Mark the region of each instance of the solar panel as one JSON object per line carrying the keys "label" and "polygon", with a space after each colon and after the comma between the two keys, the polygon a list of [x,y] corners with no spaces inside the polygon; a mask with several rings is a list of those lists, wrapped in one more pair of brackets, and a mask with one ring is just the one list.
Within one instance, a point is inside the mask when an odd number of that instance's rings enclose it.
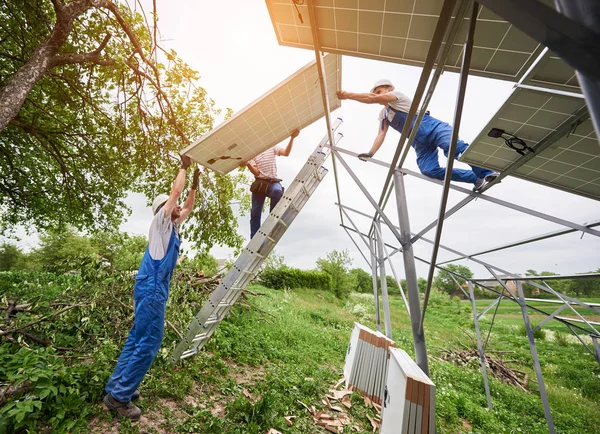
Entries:
{"label": "solar panel", "polygon": [[[507,146],[502,138],[488,137],[488,132],[493,128],[498,128],[517,136],[532,148],[543,140],[550,141],[559,126],[570,119],[574,119],[574,113],[585,108],[585,99],[529,89],[517,88],[494,117],[462,155],[461,161],[495,170],[502,171],[523,156]],[[574,129],[554,139],[548,148],[534,153],[534,157],[514,171],[511,175],[594,199],[600,200],[600,146],[590,118],[588,118]]]}
{"label": "solar panel", "polygon": [[581,93],[579,83],[574,69],[552,52],[548,51],[536,65],[531,75],[524,80],[524,84],[567,91],[572,92]]}
{"label": "solar panel", "polygon": [[[287,138],[295,128],[303,128],[324,116],[324,110],[316,62],[314,60],[262,96],[235,114],[229,119],[201,137],[198,141],[184,149],[183,154],[187,155],[200,164],[221,174],[226,174],[239,166],[240,162],[249,160]],[[341,85],[341,56],[330,54],[323,58],[330,112],[342,105],[336,94]]]}
{"label": "solar panel", "polygon": [[[421,66],[425,60],[444,0],[313,0],[321,49],[327,52],[411,65]],[[478,15],[471,65],[471,74],[495,78],[518,81],[543,48],[540,44],[506,21],[482,6]],[[294,5],[293,0],[266,0],[267,5],[279,44],[288,46],[313,49],[313,43],[308,12],[306,4]],[[468,19],[464,19],[448,58],[446,70],[459,71],[462,59],[463,44],[468,30]],[[542,0],[549,5],[553,5],[552,0]]]}

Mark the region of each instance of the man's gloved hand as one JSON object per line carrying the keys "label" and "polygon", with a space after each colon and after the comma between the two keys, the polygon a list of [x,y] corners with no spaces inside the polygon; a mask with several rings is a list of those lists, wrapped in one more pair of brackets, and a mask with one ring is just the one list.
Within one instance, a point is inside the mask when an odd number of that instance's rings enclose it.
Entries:
{"label": "man's gloved hand", "polygon": [[362,161],[366,161],[368,158],[372,158],[374,154],[372,154],[374,153],[369,151],[369,152],[358,154],[358,158],[362,160]]}
{"label": "man's gloved hand", "polygon": [[187,170],[191,164],[192,162],[190,157],[185,155],[180,155],[181,163],[181,167],[182,169]]}
{"label": "man's gloved hand", "polygon": [[196,168],[194,172],[193,177],[192,189],[197,190],[199,185],[200,168]]}

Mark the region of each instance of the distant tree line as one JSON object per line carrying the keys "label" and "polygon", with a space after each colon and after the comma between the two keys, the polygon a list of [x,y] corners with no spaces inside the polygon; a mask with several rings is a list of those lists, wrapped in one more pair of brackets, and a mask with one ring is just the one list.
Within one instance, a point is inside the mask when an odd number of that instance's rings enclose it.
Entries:
{"label": "distant tree line", "polygon": [[[57,273],[77,272],[90,263],[97,262],[100,266],[109,267],[121,271],[134,271],[138,269],[147,244],[146,236],[134,235],[117,231],[104,232],[98,231],[91,235],[78,234],[74,229],[70,228],[62,231],[50,230],[41,235],[39,245],[30,251],[25,251],[14,244],[6,241],[0,245],[0,271],[43,271]],[[185,255],[181,261],[197,269],[203,270],[206,275],[211,275],[217,272],[217,260],[207,252],[199,252],[192,259]]]}

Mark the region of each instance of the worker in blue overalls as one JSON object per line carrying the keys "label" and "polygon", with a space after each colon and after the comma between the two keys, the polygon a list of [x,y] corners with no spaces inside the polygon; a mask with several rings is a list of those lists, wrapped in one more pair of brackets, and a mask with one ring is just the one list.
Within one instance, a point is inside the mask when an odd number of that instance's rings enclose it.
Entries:
{"label": "worker in blue overalls", "polygon": [[[400,132],[402,132],[412,101],[409,97],[396,90],[391,82],[385,78],[376,82],[369,93],[352,93],[341,90],[336,93],[340,100],[348,99],[368,104],[380,104],[385,106],[379,114],[379,120],[378,133],[370,151],[357,156],[363,160],[373,157],[384,141],[389,126]],[[421,172],[428,177],[443,180],[445,176],[445,168],[440,168],[438,156],[438,148],[442,149],[447,158],[453,129],[450,125],[431,116],[427,113],[423,118],[412,145],[417,153],[417,164]],[[480,189],[484,184],[493,181],[499,174],[495,172],[471,165],[471,170],[453,168],[451,180],[474,184],[474,190]],[[457,160],[469,145],[458,138],[455,157]]]}
{"label": "worker in blue overalls", "polygon": [[191,163],[190,157],[181,156],[182,163],[172,187],[170,195],[162,194],[157,197],[152,204],[153,218],[149,232],[149,242],[142,260],[138,273],[135,277],[134,292],[134,302],[135,314],[134,323],[117,363],[113,373],[105,387],[104,405],[121,416],[137,422],[141,416],[141,410],[131,402],[139,398],[138,387],[157,354],[163,339],[166,305],[169,293],[170,281],[178,259],[180,247],[179,227],[190,213],[193,207],[200,173],[198,168],[194,173],[192,186],[182,207],[177,202],[185,186],[186,172]]}

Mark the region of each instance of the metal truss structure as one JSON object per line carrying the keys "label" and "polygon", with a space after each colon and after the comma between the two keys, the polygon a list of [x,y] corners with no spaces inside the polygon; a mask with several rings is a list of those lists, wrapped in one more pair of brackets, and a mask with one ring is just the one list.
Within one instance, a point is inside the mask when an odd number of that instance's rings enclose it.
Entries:
{"label": "metal truss structure", "polygon": [[[479,3],[463,0],[445,0],[441,10],[410,110],[393,158],[390,163],[374,159],[368,161],[389,169],[379,200],[373,197],[345,160],[344,156],[357,157],[356,153],[331,145],[341,225],[372,270],[377,325],[380,330],[382,316],[386,335],[391,338],[392,334],[386,282],[386,261],[397,281],[411,321],[416,362],[425,373],[429,375],[425,334],[423,325],[435,270],[444,270],[455,278],[465,279],[468,284],[468,292],[457,283],[457,288],[470,300],[488,407],[493,408],[486,368],[486,344],[482,341],[479,319],[505,299],[520,305],[549,432],[555,433],[553,421],[533,333],[551,321],[559,321],[569,329],[600,364],[600,324],[587,319],[574,308],[578,306],[600,313],[600,305],[582,302],[555,291],[550,284],[553,279],[600,277],[600,274],[568,276],[547,276],[523,277],[483,261],[478,256],[578,231],[600,238],[599,222],[576,223],[489,196],[487,191],[524,163],[518,161],[503,172],[500,178],[476,192],[451,184],[449,175],[453,168],[453,159],[449,157],[444,182],[435,180],[402,167],[441,74],[463,18],[469,17],[469,28],[464,46],[449,155],[455,155],[473,46]],[[588,43],[596,34],[582,24],[582,16],[568,10],[563,14],[536,0],[481,0],[481,3],[541,43],[548,45],[581,73],[586,74],[584,93],[590,115],[598,126],[597,100],[592,98],[599,93],[597,44]],[[538,235],[483,251],[467,254],[440,243],[445,220],[476,198],[563,226],[561,230]],[[416,233],[411,231],[404,181],[405,176],[416,177],[442,186],[438,218]],[[340,188],[337,178],[338,164],[343,167],[373,207],[370,214],[348,207],[340,202]],[[502,290],[485,284],[480,280],[458,275],[444,268],[442,264],[466,258],[485,267]],[[317,27],[314,0],[307,0],[314,49],[319,69],[330,144],[334,143],[322,64],[322,53]],[[531,299],[525,298],[522,286],[524,280],[555,298],[542,301],[559,305],[554,312],[548,313],[530,304]],[[419,297],[415,261],[429,265],[426,291],[422,308]],[[474,287],[497,294],[496,300],[482,312],[476,311]],[[402,253],[407,290],[404,294],[391,258],[396,253]],[[420,258],[414,254],[413,247],[418,241],[433,245],[431,258]],[[399,224],[395,225],[385,209],[392,192],[395,196]],[[368,218],[372,224],[368,233],[361,233],[350,214]],[[463,193],[467,196],[451,208],[446,209],[450,189]],[[437,262],[439,249],[454,253],[457,258],[444,262]],[[534,328],[530,321],[530,312],[546,315],[545,319]],[[383,239],[382,224],[387,227],[395,239],[390,245]],[[435,228],[434,239],[427,239],[424,234]],[[381,307],[377,284],[378,273],[381,281]],[[558,315],[569,310],[576,318]],[[516,282],[516,290],[509,288],[507,281]],[[592,348],[584,341],[584,336],[591,340]]]}

